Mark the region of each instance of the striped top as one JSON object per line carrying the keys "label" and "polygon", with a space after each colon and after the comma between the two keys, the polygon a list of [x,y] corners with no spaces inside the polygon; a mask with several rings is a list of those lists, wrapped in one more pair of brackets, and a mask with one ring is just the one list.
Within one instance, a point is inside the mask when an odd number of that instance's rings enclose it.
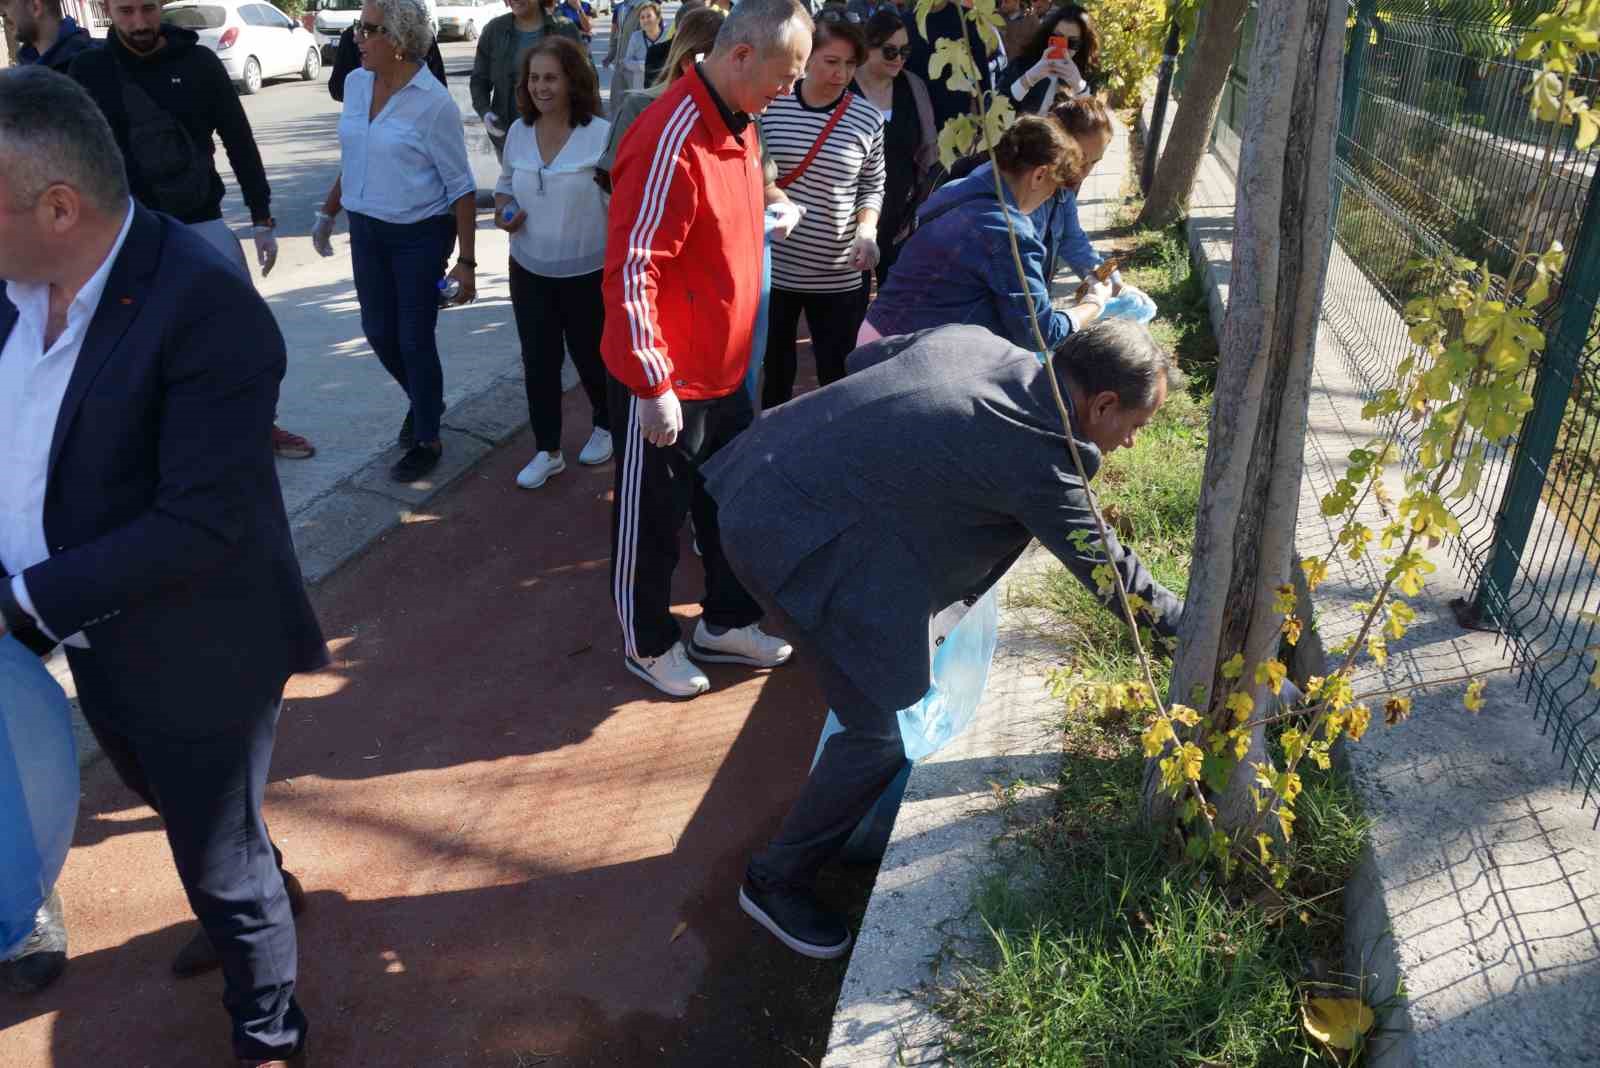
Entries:
{"label": "striped top", "polygon": [[[849,267],[849,252],[856,233],[856,215],[863,209],[881,210],[885,183],[882,115],[868,99],[855,93],[849,106],[806,171],[784,190],[791,200],[805,207],[806,213],[789,237],[772,245],[772,284],[779,289],[812,292],[846,292],[862,285],[862,273]],[[760,118],[761,131],[780,178],[796,168],[810,150],[838,104],[837,98],[816,109],[804,105],[799,83],[792,93],[774,101]]]}

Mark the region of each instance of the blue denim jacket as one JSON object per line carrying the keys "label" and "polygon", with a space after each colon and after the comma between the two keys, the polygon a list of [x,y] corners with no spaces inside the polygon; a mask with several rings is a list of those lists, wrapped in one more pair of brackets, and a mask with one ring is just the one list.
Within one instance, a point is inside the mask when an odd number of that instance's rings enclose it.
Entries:
{"label": "blue denim jacket", "polygon": [[1044,240],[1047,252],[1046,260],[1047,278],[1053,276],[1061,261],[1069,266],[1082,278],[1087,278],[1089,273],[1105,260],[1092,245],[1079,220],[1076,190],[1062,189],[1031,215],[1036,230]]}
{"label": "blue denim jacket", "polygon": [[[1046,346],[1054,350],[1074,328],[1069,316],[1051,308],[1045,274],[1046,248],[1031,218],[1018,209],[1008,189],[1004,206],[996,199],[992,171],[987,163],[967,177],[938,188],[919,211],[919,227],[904,247],[866,318],[885,337],[943,325],[961,323],[977,325],[1030,351],[1038,348],[1025,294],[1029,296]],[[1005,223],[1008,215],[1015,230],[1026,277],[1026,289],[1019,283]]]}

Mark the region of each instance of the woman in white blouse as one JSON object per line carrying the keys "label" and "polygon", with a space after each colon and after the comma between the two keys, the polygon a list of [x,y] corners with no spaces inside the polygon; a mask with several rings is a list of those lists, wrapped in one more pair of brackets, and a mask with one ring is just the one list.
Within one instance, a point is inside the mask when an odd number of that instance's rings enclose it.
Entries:
{"label": "woman in white blouse", "polygon": [[601,286],[609,198],[597,180],[597,166],[608,140],[609,122],[599,117],[601,102],[597,75],[584,49],[564,37],[547,37],[521,56],[515,94],[521,118],[508,131],[501,175],[496,187],[496,225],[511,234],[509,275],[512,304],[522,349],[529,413],[538,451],[517,476],[517,485],[532,490],[566,469],[561,444],[562,421],[560,372],[565,349],[570,351],[590,403],[593,429],[577,460],[584,464],[605,464],[612,456],[606,393],[606,372],[599,352],[604,320]]}
{"label": "woman in white blouse", "polygon": [[[399,444],[407,450],[391,470],[394,480],[411,483],[433,470],[442,452],[443,376],[435,334],[441,292],[452,291],[458,303],[475,297],[476,184],[469,164],[460,113],[448,90],[428,71],[423,61],[434,38],[421,0],[367,0],[354,30],[363,65],[348,75],[340,121],[341,170],[312,229],[313,244],[322,256],[331,256],[334,218],[343,207],[349,214],[352,261],[363,332],[380,361],[406,392],[410,405],[399,434]],[[460,249],[456,265],[443,277],[453,241]]]}

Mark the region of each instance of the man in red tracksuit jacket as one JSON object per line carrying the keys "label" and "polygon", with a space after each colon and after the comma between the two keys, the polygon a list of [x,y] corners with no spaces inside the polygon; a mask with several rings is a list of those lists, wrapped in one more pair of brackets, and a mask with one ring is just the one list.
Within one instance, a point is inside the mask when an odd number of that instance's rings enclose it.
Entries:
{"label": "man in red tracksuit jacket", "polygon": [[[612,581],[628,669],[670,696],[692,697],[709,689],[709,680],[691,659],[775,667],[791,657],[791,645],[760,630],[761,609],[733,575],[722,554],[713,499],[701,487],[700,466],[753,422],[753,408],[744,386],[758,305],[763,241],[764,179],[751,117],[791,90],[809,55],[813,27],[797,0],[742,0],[724,22],[711,55],[643,112],[621,141],[611,173],[613,189],[603,287],[607,312],[601,350],[611,378],[612,425],[618,437],[612,536]],[[707,577],[703,612],[687,651],[670,609],[670,587],[684,518],[691,511]]]}

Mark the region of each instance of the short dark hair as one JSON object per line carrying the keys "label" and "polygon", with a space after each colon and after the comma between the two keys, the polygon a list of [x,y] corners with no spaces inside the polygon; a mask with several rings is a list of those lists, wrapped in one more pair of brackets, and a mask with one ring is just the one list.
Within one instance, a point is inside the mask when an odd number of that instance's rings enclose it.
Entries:
{"label": "short dark hair", "polygon": [[994,147],[996,165],[1003,173],[1014,175],[1041,166],[1051,166],[1053,179],[1059,184],[1068,184],[1081,178],[1084,167],[1083,153],[1076,140],[1070,137],[1058,122],[1035,115],[1022,115],[1001,137]]}
{"label": "short dark hair", "polygon": [[1090,397],[1106,391],[1115,392],[1122,407],[1136,409],[1153,407],[1157,397],[1157,379],[1164,379],[1169,393],[1184,388],[1185,381],[1172,356],[1154,337],[1146,326],[1128,319],[1111,318],[1098,320],[1082,330],[1074,331],[1054,351],[1054,362],[1063,387],[1070,382]]}
{"label": "short dark hair", "polygon": [[834,15],[830,12],[823,12],[815,19],[812,41],[812,49],[813,53],[835,41],[843,41],[852,46],[856,65],[865,62],[867,50],[866,38],[860,26],[841,15]]}
{"label": "short dark hair", "polygon": [[550,55],[557,60],[569,84],[570,122],[573,127],[586,126],[601,110],[601,101],[597,75],[589,58],[578,44],[563,36],[546,36],[527,49],[519,58],[517,66],[516,103],[525,124],[532,125],[540,114],[527,89],[530,63],[535,56]]}
{"label": "short dark hair", "polygon": [[44,67],[33,65],[0,71],[0,159],[15,209],[30,208],[51,185],[61,183],[74,189],[104,212],[122,211],[130,194],[123,157],[100,107],[75,80]]}
{"label": "short dark hair", "polygon": [[1040,27],[1019,58],[1024,67],[1031,67],[1043,57],[1056,25],[1065,19],[1078,22],[1082,30],[1082,41],[1072,57],[1084,78],[1089,78],[1092,72],[1098,70],[1100,55],[1100,39],[1094,20],[1087,10],[1077,3],[1066,3],[1054,7],[1042,18]]}
{"label": "short dark hair", "polygon": [[882,46],[897,32],[905,31],[909,34],[909,29],[899,12],[891,8],[880,8],[862,25],[867,49],[874,49]]}

